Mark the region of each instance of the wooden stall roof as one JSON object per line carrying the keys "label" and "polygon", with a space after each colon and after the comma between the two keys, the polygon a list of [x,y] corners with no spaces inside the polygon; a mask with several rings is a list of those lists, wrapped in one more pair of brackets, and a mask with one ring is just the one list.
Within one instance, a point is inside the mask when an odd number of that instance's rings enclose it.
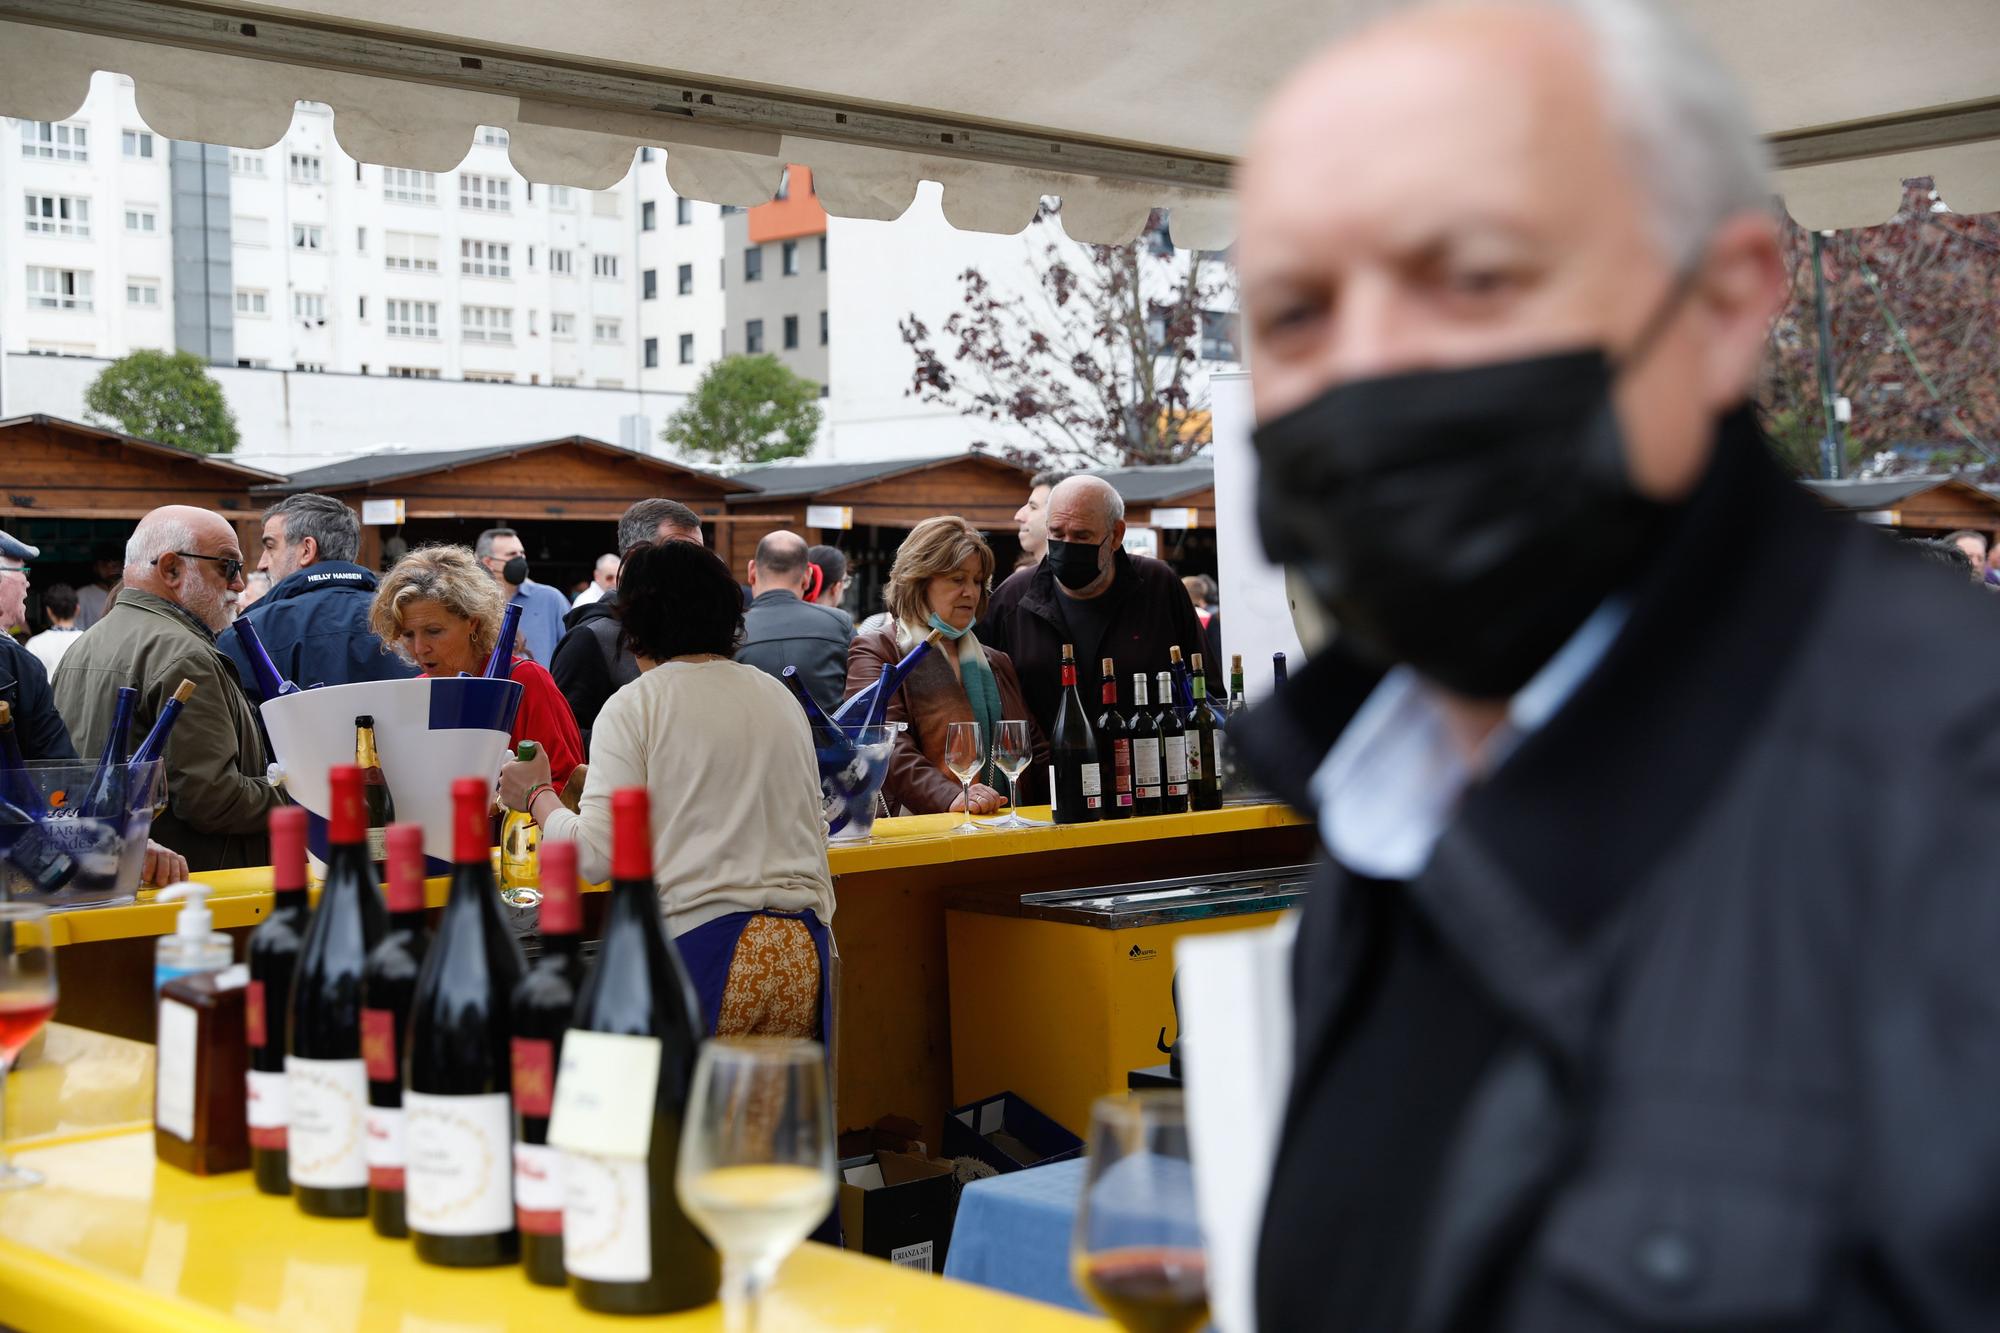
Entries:
{"label": "wooden stall roof", "polygon": [[940,457],[886,461],[774,464],[735,473],[735,480],[757,488],[754,492],[731,495],[726,504],[737,521],[729,527],[727,543],[717,542],[733,567],[748,559],[757,541],[768,531],[791,527],[807,535],[830,530],[808,527],[809,508],[817,504],[852,509],[851,526],[909,529],[928,517],[954,513],[988,530],[1008,526],[1028,493],[1031,468],[975,451]]}
{"label": "wooden stall roof", "polygon": [[113,430],[43,414],[29,414],[0,421],[0,513],[56,518],[135,519],[161,505],[183,503],[228,513],[253,514],[258,507],[248,494],[253,486],[280,480],[275,474]]}
{"label": "wooden stall roof", "polygon": [[1126,522],[1131,526],[1151,525],[1151,512],[1154,508],[1195,510],[1195,521],[1191,524],[1164,524],[1173,527],[1214,528],[1215,522],[1214,467],[1205,460],[1192,460],[1178,464],[1099,469],[1094,475],[1100,476],[1116,489],[1127,506]]}
{"label": "wooden stall roof", "polygon": [[1809,480],[1802,484],[1830,507],[1850,512],[1862,521],[1916,531],[1945,532],[1965,527],[1990,532],[2000,527],[2000,498],[1960,478],[1922,475],[1869,479]]}

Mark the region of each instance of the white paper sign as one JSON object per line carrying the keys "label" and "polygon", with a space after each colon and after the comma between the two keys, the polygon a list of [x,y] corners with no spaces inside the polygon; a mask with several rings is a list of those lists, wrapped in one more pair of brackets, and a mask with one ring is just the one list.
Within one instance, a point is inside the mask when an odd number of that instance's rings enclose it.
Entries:
{"label": "white paper sign", "polygon": [[1194,508],[1179,507],[1181,508],[1154,508],[1150,511],[1149,522],[1152,527],[1161,529],[1184,530],[1199,527],[1199,511]]}
{"label": "white paper sign", "polygon": [[548,1134],[549,1144],[576,1153],[644,1160],[648,1152],[653,1125],[661,1060],[661,1044],[658,1038],[572,1030],[564,1037]]}
{"label": "white paper sign", "polygon": [[186,1141],[192,1141],[195,1130],[194,1099],[197,1053],[197,1015],[194,1009],[175,1000],[162,998],[159,1006],[156,1075],[156,1123],[159,1128]]}
{"label": "white paper sign", "polygon": [[362,503],[362,522],[367,525],[399,525],[405,522],[405,501],[401,499],[364,499]]}
{"label": "white paper sign", "polygon": [[1122,545],[1127,554],[1158,558],[1159,546],[1158,533],[1154,528],[1142,526],[1128,526]]}
{"label": "white paper sign", "polygon": [[824,505],[809,505],[807,511],[806,526],[819,529],[850,530],[853,525],[853,511],[851,507]]}

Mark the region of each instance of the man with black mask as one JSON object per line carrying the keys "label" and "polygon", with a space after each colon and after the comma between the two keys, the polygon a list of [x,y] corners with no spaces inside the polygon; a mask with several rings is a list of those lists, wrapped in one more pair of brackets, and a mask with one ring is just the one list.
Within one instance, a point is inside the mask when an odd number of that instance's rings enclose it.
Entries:
{"label": "man with black mask", "polygon": [[1254,1272],[1260,1329],[2000,1328],[1993,1260],[2000,1210],[2000,905],[1987,872],[2000,836],[2000,800],[1963,801],[2000,776],[2000,628],[1969,590],[1812,502],[1775,465],[1750,416],[1750,391],[1785,281],[1756,128],[1731,81],[1677,22],[1644,0],[1417,3],[1350,36],[1286,83],[1263,114],[1242,168],[1239,266],[1252,346],[1262,536],[1337,625],[1334,639],[1232,732],[1269,785],[1316,819],[1329,855],[1292,945],[1293,1065]]}
{"label": "man with black mask", "polygon": [[546,667],[552,663],[570,607],[566,598],[555,588],[535,582],[530,577],[524,542],[513,528],[493,528],[480,533],[474,550],[482,565],[507,593],[510,603],[523,606],[516,646],[534,661]]}
{"label": "man with black mask", "polygon": [[[1121,547],[1126,530],[1122,497],[1102,478],[1084,475],[1065,479],[1050,492],[1047,503],[1047,549],[1039,564],[1015,572],[992,594],[980,641],[1011,654],[1030,710],[1046,732],[1052,728],[1061,694],[1061,648],[1073,643],[1083,696],[1094,705],[1098,699],[1101,658],[1115,659],[1122,703],[1131,706],[1133,673],[1145,671],[1149,680],[1168,667],[1171,647],[1179,646],[1186,662],[1203,649],[1203,631],[1191,602],[1172,568],[1159,560],[1127,554]],[[1203,662],[1218,687],[1217,664]]]}

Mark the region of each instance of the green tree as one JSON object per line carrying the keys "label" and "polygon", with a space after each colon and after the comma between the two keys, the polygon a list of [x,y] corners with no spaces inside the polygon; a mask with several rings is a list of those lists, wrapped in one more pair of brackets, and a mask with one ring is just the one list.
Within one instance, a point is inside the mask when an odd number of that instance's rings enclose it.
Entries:
{"label": "green tree", "polygon": [[202,360],[190,353],[141,350],[123,357],[105,368],[87,389],[84,402],[93,421],[114,426],[128,434],[205,454],[231,452],[240,441],[236,421],[218,382],[209,375]]}
{"label": "green tree", "polygon": [[818,402],[819,385],[790,371],[773,354],[727,356],[712,364],[703,375],[689,399],[668,419],[661,438],[681,450],[726,462],[761,463],[808,453],[823,417]]}

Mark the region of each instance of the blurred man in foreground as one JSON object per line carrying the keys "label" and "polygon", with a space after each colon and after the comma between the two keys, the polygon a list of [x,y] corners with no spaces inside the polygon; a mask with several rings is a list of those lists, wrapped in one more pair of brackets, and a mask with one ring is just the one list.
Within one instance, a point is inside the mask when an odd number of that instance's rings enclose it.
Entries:
{"label": "blurred man in foreground", "polygon": [[2000,626],[1970,590],[1821,509],[1775,467],[1748,410],[1751,386],[1784,282],[1756,130],[1733,83],[1673,20],[1642,0],[1414,4],[1332,48],[1287,82],[1264,112],[1241,173],[1240,279],[1253,338],[1262,535],[1340,625],[1337,639],[1250,719],[1244,741],[1270,783],[1316,817],[1330,856],[1293,953],[1294,1067],[1255,1275],[1260,1329],[2000,1328],[1992,1258],[2000,1223],[2000,899],[1991,886],[2000,802],[1980,798],[2000,775]]}

